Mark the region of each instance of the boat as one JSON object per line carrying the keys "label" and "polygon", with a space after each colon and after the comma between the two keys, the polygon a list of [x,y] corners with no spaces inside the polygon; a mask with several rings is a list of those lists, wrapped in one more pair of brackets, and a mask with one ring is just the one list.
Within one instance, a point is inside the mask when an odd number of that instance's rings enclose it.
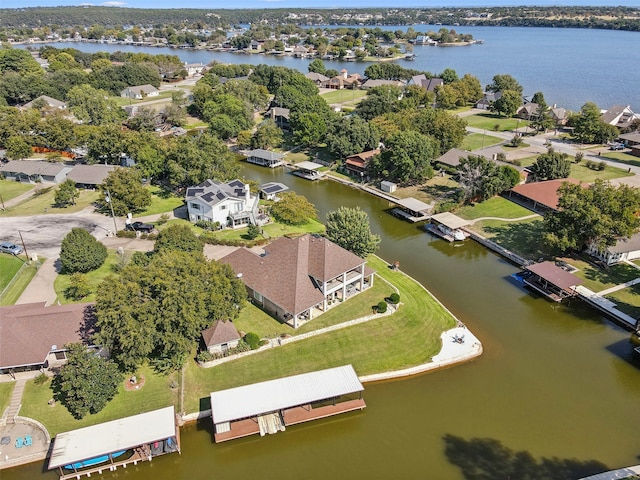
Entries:
{"label": "boat", "polygon": [[97,465],[108,461],[112,458],[116,458],[125,454],[127,450],[123,450],[121,451],[115,452],[108,455],[104,455],[88,459],[81,462],[65,465],[64,468],[70,470],[75,470],[80,469],[86,467]]}
{"label": "boat", "polygon": [[452,237],[453,237],[454,241],[462,241],[466,239],[465,233],[458,229],[452,229],[441,224],[437,225],[438,230],[442,232],[445,236],[448,235]]}
{"label": "boat", "polygon": [[164,453],[168,453],[176,451],[178,447],[177,442],[175,437],[171,437],[166,439],[164,446]]}

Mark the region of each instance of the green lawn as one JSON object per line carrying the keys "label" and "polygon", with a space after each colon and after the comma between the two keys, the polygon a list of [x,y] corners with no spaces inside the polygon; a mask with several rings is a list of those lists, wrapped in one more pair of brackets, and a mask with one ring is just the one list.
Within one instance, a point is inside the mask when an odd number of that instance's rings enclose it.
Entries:
{"label": "green lawn", "polygon": [[152,193],[152,204],[145,210],[135,215],[138,216],[144,216],[170,212],[184,204],[184,198],[180,197],[176,197],[173,193],[158,186],[145,187]]}
{"label": "green lawn", "polygon": [[609,180],[622,177],[633,176],[634,174],[627,171],[626,169],[608,166],[602,171],[595,170],[588,168],[584,162],[579,164],[572,164],[571,169],[570,178],[574,178],[581,181],[590,183],[598,179],[605,180]]}
{"label": "green lawn", "polygon": [[[107,258],[101,267],[93,271],[86,273],[86,277],[94,292],[99,285],[107,276],[117,273],[116,268],[122,258],[114,251],[110,250]],[[54,281],[54,288],[57,295],[57,300],[61,303],[74,303],[95,301],[95,294],[93,293],[83,299],[76,301],[66,298],[64,294],[65,290],[69,287],[70,281],[70,275],[63,274],[59,274]],[[125,251],[125,257],[129,254]]]}
{"label": "green lawn", "polygon": [[329,104],[348,103],[353,103],[360,100],[367,95],[366,90],[360,90],[342,89],[340,90],[333,90],[329,92],[325,93],[321,95],[324,100]]}
{"label": "green lawn", "polygon": [[171,382],[178,378],[177,374],[168,377],[155,374],[149,367],[143,367],[139,371],[137,376],[143,375],[145,379],[145,384],[140,390],[124,391],[124,377],[117,394],[111,402],[100,412],[94,415],[89,415],[81,420],[75,420],[61,403],[57,402],[52,407],[47,403],[53,396],[50,380],[43,385],[35,385],[33,379],[27,383],[23,396],[23,405],[19,414],[37,420],[44,424],[52,437],[58,433],[88,426],[149,411],[171,405],[177,405],[179,388],[174,389],[170,387]]}
{"label": "green lawn", "polygon": [[99,192],[88,190],[79,190],[79,196],[76,200],[76,204],[62,208],[55,207],[54,201],[56,186],[52,185],[43,188],[46,192],[38,195],[34,195],[15,206],[11,207],[4,211],[1,215],[8,216],[24,216],[48,213],[50,214],[71,213],[79,212],[96,201],[99,197]]}
{"label": "green lawn", "polygon": [[640,158],[623,152],[607,150],[602,150],[602,156],[608,159],[618,161],[627,164],[636,166],[640,166]]}
{"label": "green lawn", "polygon": [[400,272],[389,269],[387,264],[377,257],[368,257],[368,264],[399,289],[402,305],[395,314],[270,350],[236,360],[208,369],[199,368],[192,361],[187,365],[186,374],[185,409],[190,412],[208,408],[209,392],[265,380],[352,363],[359,375],[396,370],[429,362],[432,356],[441,350],[440,333],[455,326],[455,321],[420,284]]}
{"label": "green lawn", "polygon": [[0,385],[0,417],[4,413],[5,409],[9,406],[10,402],[11,395],[15,384],[14,382],[2,382]]}
{"label": "green lawn", "polygon": [[573,273],[584,280],[583,285],[593,291],[597,292],[634,279],[640,277],[640,270],[627,264],[620,264],[604,269],[579,258],[563,258],[563,260],[570,264],[579,270]]}
{"label": "green lawn", "polygon": [[496,196],[477,204],[462,207],[455,212],[456,215],[468,220],[472,220],[483,217],[495,217],[512,219],[532,215],[533,212],[500,196]]}
{"label": "green lawn", "polygon": [[303,151],[297,151],[293,152],[290,152],[285,155],[285,159],[287,162],[295,164],[303,161],[307,161],[311,159],[310,158],[307,152]]}
{"label": "green lawn", "polygon": [[[619,310],[635,318],[640,318],[640,285],[633,285],[633,286],[614,292],[604,297],[616,303]],[[640,277],[640,271],[638,271],[639,275]]]}
{"label": "green lawn", "polygon": [[[529,124],[529,121],[515,118],[509,118],[503,117],[490,113],[483,113],[479,114],[464,117],[470,127],[481,128],[490,131],[509,131],[514,130],[517,128],[522,128]],[[496,124],[499,128],[495,128]]]}
{"label": "green lawn", "polygon": [[538,259],[542,257],[548,257],[549,253],[541,243],[543,232],[543,222],[540,217],[532,219],[515,222],[511,222],[491,220],[486,220],[475,223],[472,227],[473,230],[478,232],[500,245],[527,259]]}
{"label": "green lawn", "polygon": [[27,184],[19,182],[0,179],[0,196],[4,202],[14,198],[36,187],[32,184]]}
{"label": "green lawn", "polygon": [[477,133],[470,133],[465,136],[462,144],[459,149],[471,151],[487,147],[501,143],[503,139],[494,136]]}
{"label": "green lawn", "polygon": [[[127,97],[116,96],[108,97],[112,100],[120,107],[128,105],[134,105],[139,104],[145,102],[154,101],[162,99],[171,99],[172,91],[163,91],[165,92],[160,92],[158,96],[147,97],[139,100],[131,99]],[[148,106],[151,108],[157,108],[159,104],[152,104]]]}
{"label": "green lawn", "polygon": [[[35,275],[39,267],[46,259],[41,257],[37,262],[33,262],[20,270],[15,277],[14,281],[0,297],[0,306],[12,305],[16,302]],[[3,270],[3,265],[0,263],[0,270]]]}
{"label": "green lawn", "polygon": [[0,256],[0,292],[2,292],[12,279],[24,263],[24,259],[8,254],[2,253]]}

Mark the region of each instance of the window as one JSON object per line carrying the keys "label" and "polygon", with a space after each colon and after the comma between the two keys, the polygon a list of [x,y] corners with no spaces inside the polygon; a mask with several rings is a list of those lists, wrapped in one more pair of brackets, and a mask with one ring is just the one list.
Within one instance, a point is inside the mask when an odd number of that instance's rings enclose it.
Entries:
{"label": "window", "polygon": [[220,206],[220,210],[225,210],[227,209],[227,205],[224,205],[224,204]]}
{"label": "window", "polygon": [[191,205],[192,209],[196,210],[200,210],[200,205],[196,203],[192,203]]}
{"label": "window", "polygon": [[66,355],[64,351],[58,351],[54,353],[55,355],[56,360],[64,360],[66,359]]}
{"label": "window", "polygon": [[254,298],[260,302],[264,301],[263,300],[263,296],[259,293],[256,291],[254,291]]}

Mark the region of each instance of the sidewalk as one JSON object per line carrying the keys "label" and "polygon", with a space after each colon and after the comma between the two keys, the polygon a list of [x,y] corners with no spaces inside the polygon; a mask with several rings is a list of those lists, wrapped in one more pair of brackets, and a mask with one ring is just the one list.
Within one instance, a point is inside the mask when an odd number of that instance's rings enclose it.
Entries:
{"label": "sidewalk", "polygon": [[5,201],[4,202],[4,208],[7,209],[31,197],[36,189],[36,188],[35,184],[34,187],[30,190],[9,200]]}
{"label": "sidewalk", "polygon": [[35,276],[27,286],[15,304],[23,304],[39,302],[46,302],[46,305],[49,306],[55,303],[57,298],[53,285],[58,273],[55,266],[57,259],[47,259],[39,268]]}

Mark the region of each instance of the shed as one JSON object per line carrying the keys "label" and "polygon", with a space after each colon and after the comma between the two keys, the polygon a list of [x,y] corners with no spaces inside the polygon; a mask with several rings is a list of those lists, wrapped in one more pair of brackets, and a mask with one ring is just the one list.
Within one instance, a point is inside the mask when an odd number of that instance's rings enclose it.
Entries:
{"label": "shed", "polygon": [[397,184],[394,183],[389,181],[381,181],[380,187],[382,191],[389,193],[394,193],[397,189]]}
{"label": "shed", "polygon": [[241,337],[232,321],[224,321],[216,320],[212,326],[202,332],[202,337],[206,347],[210,353],[224,353],[230,349],[237,347]]}

